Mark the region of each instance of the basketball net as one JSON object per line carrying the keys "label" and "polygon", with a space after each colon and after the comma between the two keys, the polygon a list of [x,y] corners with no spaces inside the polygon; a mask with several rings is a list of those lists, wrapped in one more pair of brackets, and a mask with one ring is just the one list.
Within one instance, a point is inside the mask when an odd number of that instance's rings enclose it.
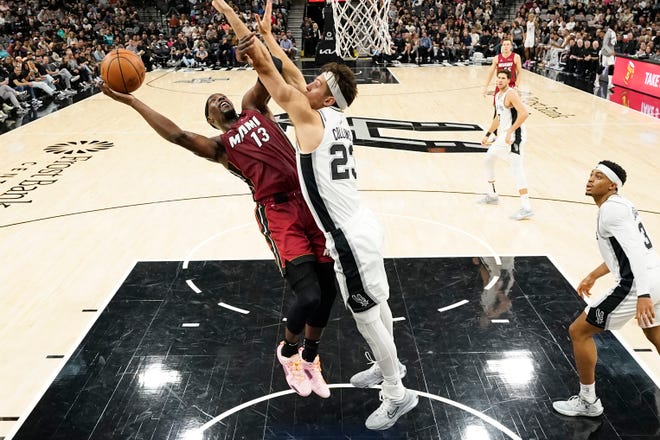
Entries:
{"label": "basketball net", "polygon": [[388,24],[388,16],[391,0],[347,0],[343,2],[331,0],[335,30],[336,48],[337,54],[343,58],[353,58],[357,56],[370,55],[375,50],[385,54],[390,54],[391,39]]}

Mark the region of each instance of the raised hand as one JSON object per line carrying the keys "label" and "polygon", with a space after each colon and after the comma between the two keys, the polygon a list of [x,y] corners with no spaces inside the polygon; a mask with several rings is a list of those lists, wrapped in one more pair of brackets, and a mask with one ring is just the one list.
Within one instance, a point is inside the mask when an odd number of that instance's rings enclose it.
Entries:
{"label": "raised hand", "polygon": [[107,84],[103,83],[99,83],[98,86],[104,94],[116,101],[129,105],[134,98],[131,94],[126,94],[115,91],[109,88]]}
{"label": "raised hand", "polygon": [[252,64],[252,60],[250,58],[248,54],[251,48],[255,41],[255,33],[251,33],[251,34],[240,38],[237,45],[235,54],[237,61]]}
{"label": "raised hand", "polygon": [[259,15],[255,13],[255,18],[257,22],[258,28],[261,35],[271,34],[272,18],[272,0],[267,0],[266,6],[265,8],[263,17],[259,17]]}

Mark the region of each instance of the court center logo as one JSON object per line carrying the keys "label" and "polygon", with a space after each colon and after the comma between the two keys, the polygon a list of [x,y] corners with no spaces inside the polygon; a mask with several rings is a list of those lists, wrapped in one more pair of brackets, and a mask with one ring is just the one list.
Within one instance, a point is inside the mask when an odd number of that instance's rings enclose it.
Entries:
{"label": "court center logo", "polygon": [[77,154],[86,154],[106,150],[114,146],[113,142],[93,140],[91,141],[84,140],[79,141],[71,141],[47,146],[44,150],[49,153],[70,155]]}
{"label": "court center logo", "polygon": [[[487,150],[479,143],[484,129],[477,124],[452,122],[423,122],[395,120],[376,118],[348,117],[347,120],[351,128],[354,145],[398,150],[435,153],[482,153]],[[275,114],[275,120],[285,132],[292,124],[287,114]],[[475,141],[460,140],[459,137],[468,137],[475,138]],[[405,133],[416,133],[408,137]],[[443,139],[428,139],[432,137]]]}

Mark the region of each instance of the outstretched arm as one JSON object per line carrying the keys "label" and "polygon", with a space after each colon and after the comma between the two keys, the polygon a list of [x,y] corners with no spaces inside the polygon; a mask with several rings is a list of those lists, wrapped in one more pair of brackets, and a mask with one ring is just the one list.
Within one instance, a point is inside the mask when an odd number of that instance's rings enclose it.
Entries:
{"label": "outstretched arm", "polygon": [[183,130],[172,121],[154,110],[131,94],[125,94],[114,91],[102,82],[99,86],[104,94],[116,101],[129,106],[136,110],[151,127],[162,137],[168,141],[179,145],[198,155],[207,159],[219,162],[227,167],[227,159],[224,147],[220,141],[201,135]]}
{"label": "outstretched arm", "polygon": [[271,30],[272,0],[267,0],[267,2],[263,18],[257,20],[259,31],[271,53],[282,61],[283,67],[283,75],[286,82],[301,91],[304,91],[306,87],[306,82],[304,77],[301,72],[293,62],[284,52],[276,40]]}
{"label": "outstretched arm", "polygon": [[[250,47],[248,53],[261,80],[275,101],[286,110],[295,127],[300,149],[304,152],[312,152],[322,140],[323,128],[319,113],[312,109],[306,96],[299,90],[287,84],[283,78],[277,71],[265,46],[260,42],[255,41]],[[234,31],[239,38],[249,36],[251,32],[224,0],[213,0],[213,6],[220,12],[224,13]]]}
{"label": "outstretched arm", "polygon": [[[272,3],[268,1],[263,19],[258,21],[259,27],[262,32],[267,32],[268,37],[264,35],[267,45],[269,38],[273,45],[272,51],[273,55],[282,61],[282,74],[286,82],[295,86],[299,91],[305,91],[305,81],[302,74],[283,51],[270,31],[270,17],[272,9]],[[225,0],[213,0],[212,4],[216,10],[224,15],[239,39],[238,53],[242,54],[247,52],[252,44],[253,35],[246,25],[235,12],[232,7],[227,4]],[[259,44],[263,49],[267,52],[266,48]]]}
{"label": "outstretched arm", "polygon": [[275,119],[268,105],[271,97],[264,85],[259,81],[257,81],[254,86],[243,95],[241,107],[243,110],[248,109],[253,109],[258,111],[270,119]]}
{"label": "outstretched arm", "polygon": [[[272,113],[268,107],[268,103],[270,99],[270,95],[264,86],[258,81],[253,87],[244,94],[241,106],[242,109],[252,109],[257,110],[268,117],[272,119],[273,117]],[[250,33],[245,24],[240,19],[232,8],[224,1],[213,0],[213,5],[217,11],[223,13],[239,38]],[[240,34],[238,33],[240,25],[242,25],[241,31],[245,31]]]}
{"label": "outstretched arm", "polygon": [[[263,83],[270,92],[273,98],[288,114],[294,124],[299,149],[304,153],[312,152],[317,148],[323,136],[323,124],[319,113],[311,107],[306,95],[292,85],[288,85],[277,71],[266,51],[264,46],[260,43],[252,45],[251,54],[254,67]],[[263,53],[257,48],[264,48]]]}

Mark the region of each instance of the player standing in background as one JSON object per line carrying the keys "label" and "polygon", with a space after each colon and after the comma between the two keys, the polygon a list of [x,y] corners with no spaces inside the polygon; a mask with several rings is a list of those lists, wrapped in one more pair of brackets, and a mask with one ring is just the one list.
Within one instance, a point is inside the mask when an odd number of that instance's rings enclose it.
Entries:
{"label": "player standing in background", "polygon": [[520,56],[513,52],[513,44],[510,37],[505,37],[501,43],[501,53],[494,57],[491,65],[489,69],[487,79],[483,91],[483,95],[486,96],[492,79],[495,73],[505,69],[510,71],[511,73],[508,86],[515,89],[520,83],[522,69],[522,65]]}
{"label": "player standing in background", "polygon": [[525,58],[526,68],[530,68],[535,56],[536,34],[536,29],[535,16],[531,12],[528,16],[528,19],[526,23],[526,30],[524,40],[524,54]]}
{"label": "player standing in background", "polygon": [[615,32],[610,26],[606,25],[597,31],[597,36],[602,38],[600,54],[600,63],[602,70],[596,80],[596,86],[599,86],[600,79],[607,77],[608,89],[612,89],[613,85],[612,81],[615,61],[615,47],[617,43],[617,37]]}
{"label": "player standing in background", "polygon": [[494,142],[489,146],[485,159],[485,164],[488,183],[486,195],[479,199],[479,203],[490,204],[499,204],[499,198],[495,186],[495,163],[498,157],[509,162],[516,180],[522,206],[520,210],[513,214],[510,218],[517,220],[526,219],[534,215],[531,207],[528,193],[526,176],[523,166],[523,146],[527,139],[526,128],[524,124],[529,114],[516,91],[509,86],[511,71],[504,69],[497,72],[497,91],[495,95],[495,107],[496,115],[481,142],[482,145],[487,145],[490,141],[490,137],[496,129],[500,131]]}

